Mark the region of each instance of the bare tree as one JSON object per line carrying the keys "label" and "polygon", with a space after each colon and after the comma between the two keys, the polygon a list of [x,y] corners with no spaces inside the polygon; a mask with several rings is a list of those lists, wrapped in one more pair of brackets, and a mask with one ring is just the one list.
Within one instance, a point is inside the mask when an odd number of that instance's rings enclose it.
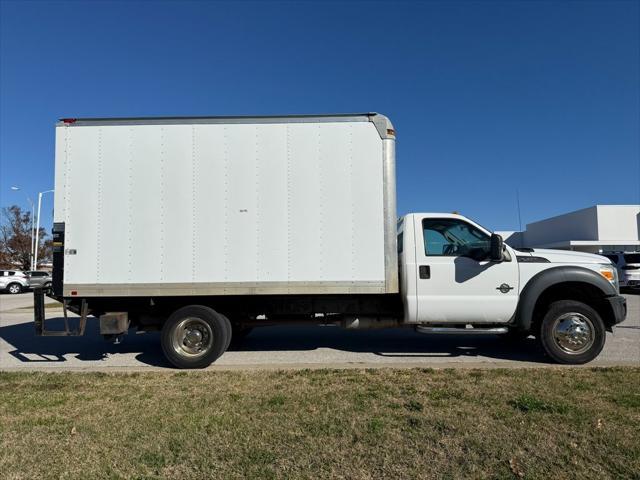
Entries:
{"label": "bare tree", "polygon": [[[31,266],[31,212],[23,212],[19,206],[13,205],[14,206],[2,208],[2,222],[0,226],[0,267],[5,268],[19,268],[23,270],[30,270]],[[40,239],[38,249],[39,258],[43,262],[51,261],[52,253],[52,242],[48,239],[44,228],[40,228]]]}

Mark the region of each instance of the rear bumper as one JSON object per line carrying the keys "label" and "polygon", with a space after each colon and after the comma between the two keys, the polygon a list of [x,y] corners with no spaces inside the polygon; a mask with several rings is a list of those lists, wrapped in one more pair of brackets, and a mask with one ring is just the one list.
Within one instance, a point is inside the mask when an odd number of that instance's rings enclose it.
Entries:
{"label": "rear bumper", "polygon": [[627,306],[626,299],[620,295],[608,297],[606,299],[609,303],[611,307],[613,314],[613,321],[612,325],[618,324],[624,321],[626,317],[627,313]]}
{"label": "rear bumper", "polygon": [[636,270],[625,270],[620,277],[620,284],[624,286],[640,286],[640,271]]}

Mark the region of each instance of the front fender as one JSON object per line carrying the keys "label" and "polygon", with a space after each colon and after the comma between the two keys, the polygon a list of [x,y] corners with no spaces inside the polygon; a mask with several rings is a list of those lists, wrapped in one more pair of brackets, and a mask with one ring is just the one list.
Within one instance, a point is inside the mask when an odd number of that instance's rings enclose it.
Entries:
{"label": "front fender", "polygon": [[533,315],[536,303],[542,293],[550,287],[562,283],[582,283],[591,285],[599,289],[604,297],[617,295],[617,291],[613,285],[603,277],[596,272],[587,268],[578,266],[559,266],[550,268],[538,273],[529,280],[521,292],[513,324],[515,328],[526,331],[530,330],[533,320]]}

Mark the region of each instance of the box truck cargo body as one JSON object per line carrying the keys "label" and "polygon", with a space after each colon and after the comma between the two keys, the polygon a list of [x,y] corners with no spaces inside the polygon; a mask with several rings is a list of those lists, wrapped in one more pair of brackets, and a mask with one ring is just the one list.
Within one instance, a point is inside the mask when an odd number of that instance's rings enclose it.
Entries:
{"label": "box truck cargo body", "polygon": [[395,162],[393,130],[389,120],[377,114],[312,117],[79,120],[59,123],[56,130],[55,218],[58,231],[64,229],[64,262],[61,295],[77,297],[339,293],[397,293]]}
{"label": "box truck cargo body", "polygon": [[[607,259],[598,255],[511,248],[498,236],[462,215],[442,213],[413,213],[396,218],[395,129],[385,115],[363,114],[260,117],[133,118],[121,119],[64,119],[56,125],[55,189],[52,288],[34,291],[34,321],[37,335],[83,335],[89,315],[99,318],[100,333],[107,338],[118,338],[134,327],[138,332],[161,330],[161,346],[168,360],[177,368],[207,367],[254,327],[295,322],[334,324],[347,328],[414,327],[418,332],[506,334],[513,339],[535,334],[549,356],[560,363],[584,363],[596,357],[604,346],[605,332],[626,317],[626,302],[619,292],[616,270]],[[44,293],[64,303],[65,330],[52,332],[45,327]],[[66,310],[80,315],[76,328],[71,329]]]}

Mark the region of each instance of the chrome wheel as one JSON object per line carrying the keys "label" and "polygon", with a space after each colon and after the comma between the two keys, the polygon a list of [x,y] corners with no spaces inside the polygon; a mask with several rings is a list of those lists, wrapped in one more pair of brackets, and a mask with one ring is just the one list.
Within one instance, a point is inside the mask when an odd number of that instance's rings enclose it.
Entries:
{"label": "chrome wheel", "polygon": [[592,321],[583,314],[575,312],[571,312],[559,316],[555,321],[552,328],[553,338],[558,347],[564,352],[573,355],[578,355],[587,351],[593,346],[595,340],[594,327]]}
{"label": "chrome wheel", "polygon": [[197,358],[206,355],[212,347],[214,339],[212,330],[210,326],[205,320],[195,317],[188,317],[179,322],[173,330],[172,339],[172,346],[176,353],[182,356],[186,356],[192,358]]}
{"label": "chrome wheel", "polygon": [[17,294],[21,292],[21,288],[20,285],[16,284],[11,284],[9,287],[9,292],[12,294]]}

